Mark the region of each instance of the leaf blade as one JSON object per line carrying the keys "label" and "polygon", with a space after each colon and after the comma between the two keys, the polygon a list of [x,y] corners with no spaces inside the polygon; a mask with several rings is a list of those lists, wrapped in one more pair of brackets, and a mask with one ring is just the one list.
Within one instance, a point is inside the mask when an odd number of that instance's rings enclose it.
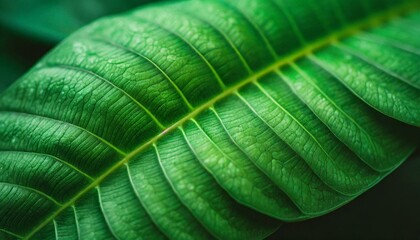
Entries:
{"label": "leaf blade", "polygon": [[[157,144],[164,143],[164,156],[161,161],[168,180],[173,183],[172,189],[176,192],[183,205],[215,236],[240,238],[250,236],[260,238],[273,231],[278,223],[270,218],[261,218],[261,223],[267,220],[267,225],[263,224],[256,226],[249,219],[256,218],[260,219],[260,215],[252,212],[235,202],[229,196],[236,196],[238,202],[245,202],[247,194],[240,195],[235,189],[217,182],[210,173],[197,162],[197,156],[191,155],[191,151],[182,138],[188,136],[193,133],[190,127],[180,132],[176,129],[181,129],[190,120],[200,117],[207,110],[216,105],[217,111],[228,112],[226,101],[242,102],[252,111],[258,114],[259,118],[265,121],[268,128],[275,131],[281,139],[303,158],[294,158],[293,155],[286,159],[311,163],[308,172],[315,172],[308,179],[314,179],[319,186],[306,190],[322,189],[319,194],[322,204],[316,202],[305,205],[309,193],[303,194],[304,199],[299,202],[299,195],[289,189],[287,193],[298,204],[303,214],[307,212],[309,217],[327,212],[345,203],[375,183],[379,178],[385,176],[372,173],[373,169],[366,167],[363,162],[358,162],[356,155],[350,152],[340,140],[335,138],[333,127],[328,128],[298,97],[291,95],[289,87],[283,83],[279,85],[269,84],[280,79],[269,74],[286,65],[292,63],[313,51],[320,52],[330,49],[329,45],[337,39],[356,33],[363,27],[377,25],[379,20],[385,21],[390,15],[386,13],[358,23],[341,31],[335,32],[320,40],[310,43],[305,47],[285,58],[281,58],[262,68],[245,78],[232,79],[233,84],[224,89],[221,83],[224,79],[218,74],[212,64],[215,60],[197,46],[200,41],[195,40],[183,30],[175,34],[172,30],[168,32],[168,26],[172,26],[170,21],[160,19],[155,20],[167,25],[165,31],[148,21],[130,22],[131,14],[125,19],[121,17],[93,24],[91,28],[78,33],[64,43],[48,56],[27,75],[5,93],[2,97],[2,107],[11,110],[15,108],[21,108],[33,115],[47,114],[47,123],[40,124],[55,128],[58,133],[61,127],[67,122],[73,123],[68,128],[75,132],[79,131],[104,145],[113,161],[95,169],[90,166],[83,166],[95,174],[96,180],[88,186],[83,188],[59,210],[64,211],[88,193],[88,197],[80,203],[84,213],[89,211],[89,204],[94,211],[93,216],[87,216],[83,213],[80,219],[81,225],[80,229],[84,234],[87,223],[100,221],[95,219],[101,211],[95,197],[89,198],[91,190],[95,188],[110,175],[126,164],[139,154]],[[185,99],[189,96],[188,100],[195,109],[186,111],[183,115],[177,112],[179,104],[172,108],[176,113],[168,122],[172,123],[163,131],[159,130],[159,125],[145,109],[139,110],[140,105],[128,99],[135,94],[125,94],[113,86],[105,85],[106,81],[101,80],[87,72],[76,72],[66,71],[65,77],[61,75],[65,70],[58,71],[49,68],[47,64],[55,64],[54,61],[77,61],[63,57],[67,51],[70,58],[77,58],[77,52],[81,55],[80,59],[86,67],[94,67],[101,58],[91,57],[96,51],[86,50],[93,39],[82,36],[100,32],[99,37],[111,38],[112,54],[125,52],[124,59],[109,59],[111,64],[121,64],[121,75],[115,74],[111,79],[122,83],[128,79],[124,74],[130,65],[127,59],[133,59],[133,54],[141,50],[146,52],[137,55],[136,59],[144,55],[155,63],[142,59],[155,72],[159,72],[161,78],[168,84],[168,78],[161,72],[167,72],[172,82],[172,90],[181,105],[187,106]],[[260,39],[255,39],[268,48],[259,54],[273,55],[274,48],[266,46],[271,40],[269,35],[262,34],[264,28],[256,28],[249,18],[254,18],[253,13],[247,13],[240,16],[232,9],[230,13],[241,19],[237,24],[242,24],[260,35]],[[50,100],[59,98],[61,91],[68,95],[61,101],[69,101],[62,105],[69,112],[50,112],[57,103]],[[41,98],[43,94],[34,94],[27,90],[32,88],[51,91],[42,100],[33,105],[29,105],[31,99]],[[322,165],[317,165],[316,159],[330,162],[339,161],[336,168],[331,168],[330,172],[325,172]],[[112,230],[107,230],[107,221],[102,220],[100,225],[96,226],[103,237],[112,236]],[[184,187],[186,178],[190,180],[199,193],[191,197]],[[144,36],[144,40],[152,39],[148,44],[162,43],[163,49],[154,49],[150,47],[145,47],[139,36]],[[298,136],[294,138],[287,135],[293,134],[293,129],[286,128],[280,124],[289,124],[293,122],[298,133],[307,137]],[[322,203],[322,197],[329,185],[338,196],[331,196]],[[265,106],[275,112],[282,112],[282,118],[275,119],[270,112],[257,108]],[[206,216],[205,211],[200,207],[209,205],[221,211],[213,211],[211,217]],[[317,33],[304,31],[306,39],[317,38],[323,31]],[[283,186],[284,182],[272,176],[271,182],[281,185],[284,192],[289,186]],[[241,57],[237,56],[241,66],[245,67],[250,55]],[[153,99],[149,96],[136,95],[136,98],[144,97],[142,102],[147,101],[148,106],[152,105]],[[21,91],[28,92],[29,96],[21,97],[14,101],[13,96]],[[45,225],[59,215],[58,211],[46,218]],[[104,23],[114,23],[117,29],[104,29]],[[165,109],[150,108],[161,116],[165,116]],[[25,130],[26,123],[22,121],[20,125],[15,127],[16,131]],[[316,148],[320,155],[316,158],[309,153],[312,148]],[[216,2],[215,8],[231,9],[231,7]],[[117,28],[126,24],[136,33]],[[294,9],[289,14],[295,18],[301,13]],[[267,176],[270,170],[260,164],[260,170],[264,171]],[[105,72],[106,68],[97,65],[95,71]],[[274,97],[275,90],[279,90],[284,95]],[[229,223],[238,222],[238,225],[222,224],[227,218]],[[85,109],[76,116],[77,110],[81,105]],[[43,226],[38,225],[29,235],[30,236]],[[233,162],[225,154],[222,161]],[[64,119],[62,123],[58,124],[52,119]],[[242,126],[246,123],[239,119],[238,126]],[[226,124],[226,118],[222,116],[218,118]],[[55,132],[50,132],[45,135],[57,136]],[[61,89],[63,83],[71,89]],[[42,83],[42,77],[47,77],[48,81]],[[62,138],[68,138],[70,133],[65,133]],[[101,126],[115,126],[115,128],[102,128]],[[50,145],[54,148],[61,148],[61,145]],[[309,139],[311,144],[301,144]],[[263,65],[268,60],[262,60],[259,64]],[[198,205],[194,202],[198,199],[202,203]],[[257,80],[263,82],[252,86]],[[416,97],[417,93],[413,90],[411,94]],[[5,125],[13,126],[10,120]],[[348,160],[346,169],[341,169]],[[165,61],[158,60],[166,55]],[[69,97],[70,91],[74,91],[73,96]],[[124,45],[125,49],[114,47]],[[232,142],[231,147],[239,147]],[[81,82],[73,79],[85,79]],[[393,163],[398,166],[400,160]],[[240,52],[233,49],[233,54]],[[230,40],[227,46],[235,41]],[[74,103],[68,100],[79,100]],[[335,165],[330,163],[324,163],[330,166]],[[199,172],[201,177],[194,176]],[[161,51],[161,55],[153,56]],[[158,9],[144,11],[159,11]],[[248,103],[250,98],[254,103]],[[100,139],[110,139],[105,142]],[[99,159],[105,159],[101,154]],[[183,100],[181,94],[186,95]],[[231,99],[231,95],[238,96]],[[197,54],[198,50],[204,53]],[[173,236],[178,235],[172,231]],[[416,115],[412,119],[417,120]],[[60,143],[60,137],[56,142]],[[49,228],[55,227],[50,224]],[[266,7],[270,5],[261,4]],[[178,163],[174,165],[171,161]],[[178,92],[174,85],[178,87]],[[189,151],[189,155],[184,155]],[[180,37],[181,33],[185,35]],[[406,139],[401,141],[410,141]]]}

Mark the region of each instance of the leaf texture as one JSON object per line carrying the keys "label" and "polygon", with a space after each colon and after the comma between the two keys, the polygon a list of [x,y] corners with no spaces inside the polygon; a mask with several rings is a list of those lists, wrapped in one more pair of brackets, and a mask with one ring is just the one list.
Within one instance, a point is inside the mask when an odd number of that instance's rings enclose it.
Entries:
{"label": "leaf texture", "polygon": [[0,96],[0,234],[1,238],[68,239],[211,239],[261,239],[275,231],[282,221],[299,221],[327,213],[350,201],[371,187],[405,160],[417,148],[420,122],[420,42],[418,36],[420,25],[419,1],[359,1],[337,0],[307,1],[285,0],[233,1],[191,1],[149,7],[97,21],[75,33],[48,54]]}

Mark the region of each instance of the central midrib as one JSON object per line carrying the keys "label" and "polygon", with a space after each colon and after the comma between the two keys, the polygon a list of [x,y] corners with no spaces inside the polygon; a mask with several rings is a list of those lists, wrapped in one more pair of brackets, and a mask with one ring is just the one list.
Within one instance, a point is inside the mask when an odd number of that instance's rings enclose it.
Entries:
{"label": "central midrib", "polygon": [[181,126],[190,119],[192,119],[202,112],[208,109],[216,103],[225,98],[231,95],[243,87],[280,68],[285,65],[295,62],[296,60],[324,47],[336,42],[340,39],[353,35],[365,29],[373,28],[416,9],[420,6],[420,2],[410,2],[373,15],[367,18],[350,25],[340,30],[333,32],[327,36],[319,39],[315,42],[309,43],[301,49],[276,61],[272,64],[255,73],[231,87],[227,88],[221,93],[202,105],[196,108],[191,112],[179,120],[145,143],[135,149],[129,153],[112,167],[102,174],[98,178],[63,205],[56,211],[31,231],[24,239],[29,239],[66,209],[74,204],[79,199],[91,190],[99,185],[102,181],[119,168],[145,149],[158,141],[168,133]]}

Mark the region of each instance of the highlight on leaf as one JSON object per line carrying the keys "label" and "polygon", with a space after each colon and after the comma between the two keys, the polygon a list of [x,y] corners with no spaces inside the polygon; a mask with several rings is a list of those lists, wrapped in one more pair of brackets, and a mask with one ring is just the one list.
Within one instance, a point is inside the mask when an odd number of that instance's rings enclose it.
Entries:
{"label": "highlight on leaf", "polygon": [[419,146],[420,103],[420,2],[416,0],[323,0],[315,1],[285,0],[201,0],[164,3],[144,7],[122,14],[101,19],[77,31],[42,58],[34,67],[0,95],[0,238],[9,239],[166,239],[262,239],[273,233],[284,222],[300,221],[328,213],[347,203],[370,188],[400,165]]}

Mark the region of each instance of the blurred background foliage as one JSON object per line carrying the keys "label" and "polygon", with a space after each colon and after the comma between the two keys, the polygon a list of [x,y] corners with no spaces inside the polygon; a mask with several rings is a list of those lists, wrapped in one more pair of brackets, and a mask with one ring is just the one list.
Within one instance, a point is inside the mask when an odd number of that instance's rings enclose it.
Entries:
{"label": "blurred background foliage", "polygon": [[36,61],[50,49],[70,34],[79,28],[103,16],[124,12],[133,8],[153,2],[157,2],[157,0],[0,0],[0,80],[0,91],[7,87],[15,80],[29,69]]}
{"label": "blurred background foliage", "polygon": [[[286,224],[269,239],[420,239],[420,151],[418,151],[398,169],[375,187],[345,206],[325,216],[299,223]],[[86,24],[100,17],[125,11],[141,5],[148,4],[157,0],[0,0],[0,92],[28,70],[38,59],[59,42],[74,31]]]}
{"label": "blurred background foliage", "polygon": [[100,17],[125,11],[141,5],[157,1],[149,0],[59,0],[0,0],[1,9],[0,14],[0,23],[5,27],[13,30],[21,34],[31,38],[35,38],[44,42],[54,44],[61,40],[80,27]]}

